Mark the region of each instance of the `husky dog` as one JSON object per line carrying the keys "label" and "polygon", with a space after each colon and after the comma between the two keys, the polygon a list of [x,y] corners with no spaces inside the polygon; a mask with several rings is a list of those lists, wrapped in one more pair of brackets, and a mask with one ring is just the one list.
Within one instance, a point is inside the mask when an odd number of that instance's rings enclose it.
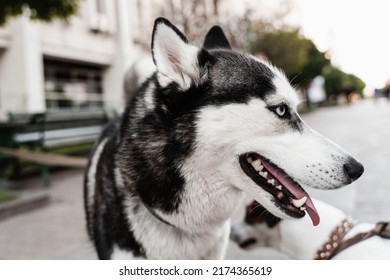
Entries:
{"label": "husky dog", "polygon": [[[317,227],[313,227],[309,219],[305,218],[297,220],[280,219],[274,216],[255,201],[247,206],[244,222],[234,225],[231,232],[231,239],[237,243],[241,248],[249,250],[258,247],[271,247],[281,251],[293,259],[351,259],[390,259],[390,225],[383,223],[374,224],[361,222],[354,222],[350,224],[350,218],[341,210],[324,202],[312,198],[315,204],[322,217],[322,221]],[[340,228],[346,235],[342,238],[335,238],[333,233],[336,228],[338,233]],[[341,227],[345,221],[348,221],[347,225],[348,229]],[[332,253],[330,249],[337,249],[338,253]],[[351,246],[344,246],[349,240],[354,242],[347,243]],[[344,249],[339,251],[337,246]],[[375,234],[370,234],[373,230]]]}
{"label": "husky dog", "polygon": [[298,101],[297,95],[281,71],[266,62],[246,54],[232,50],[221,28],[216,26],[209,31],[202,47],[195,46],[174,26],[166,19],[160,18],[155,21],[152,39],[152,55],[157,70],[140,88],[128,105],[121,118],[112,122],[104,131],[91,155],[85,178],[85,204],[89,234],[101,259],[135,258],[158,259],[220,259],[224,257],[230,231],[230,217],[246,194],[258,201],[275,215],[284,218],[302,218],[307,210],[314,224],[319,224],[319,215],[304,187],[315,187],[323,189],[339,188],[357,179],[363,172],[363,166],[335,144],[306,126],[296,112]]}

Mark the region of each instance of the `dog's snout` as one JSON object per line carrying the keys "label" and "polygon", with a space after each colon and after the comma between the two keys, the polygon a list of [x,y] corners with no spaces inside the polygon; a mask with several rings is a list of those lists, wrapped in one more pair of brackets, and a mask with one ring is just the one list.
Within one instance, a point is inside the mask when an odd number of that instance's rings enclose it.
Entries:
{"label": "dog's snout", "polygon": [[344,169],[347,174],[351,180],[351,182],[355,181],[356,180],[363,174],[364,170],[364,168],[362,164],[353,158],[349,158],[349,160],[344,165]]}

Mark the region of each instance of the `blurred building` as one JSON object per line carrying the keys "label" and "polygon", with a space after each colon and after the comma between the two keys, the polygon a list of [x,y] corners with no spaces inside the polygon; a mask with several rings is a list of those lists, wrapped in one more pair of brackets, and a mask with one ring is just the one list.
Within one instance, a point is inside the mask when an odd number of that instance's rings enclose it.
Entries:
{"label": "blurred building", "polygon": [[[154,19],[159,16],[167,17],[197,44],[201,44],[208,29],[215,24],[222,25],[232,45],[244,46],[248,35],[242,30],[247,30],[248,23],[246,17],[258,8],[259,4],[254,5],[250,0],[238,3],[234,0],[199,0],[187,1],[165,0],[82,0],[80,4],[79,12],[66,21],[57,20],[47,23],[29,20],[28,14],[9,21],[6,26],[0,28],[0,121],[6,120],[8,113],[30,113],[46,111],[89,109],[99,108],[120,111],[125,107],[124,82],[125,73],[136,60],[150,56],[150,44]],[[245,3],[252,3],[248,8]],[[262,11],[267,11],[264,5]]]}
{"label": "blurred building", "polygon": [[30,21],[26,15],[9,21],[7,25],[0,28],[0,120],[6,120],[8,112],[25,113],[39,112],[47,110],[65,110],[103,108],[120,110],[124,108],[123,79],[124,73],[137,56],[137,52],[133,44],[133,27],[136,16],[135,0],[86,0],[80,2],[80,9],[78,14],[65,21],[55,20],[50,23]]}

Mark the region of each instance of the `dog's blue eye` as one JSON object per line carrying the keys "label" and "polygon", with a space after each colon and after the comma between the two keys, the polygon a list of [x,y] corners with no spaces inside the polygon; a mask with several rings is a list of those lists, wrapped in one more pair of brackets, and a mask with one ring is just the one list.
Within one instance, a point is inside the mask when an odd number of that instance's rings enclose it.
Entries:
{"label": "dog's blue eye", "polygon": [[286,114],[287,110],[287,106],[286,105],[282,105],[275,108],[276,115],[277,114],[281,117],[282,117]]}

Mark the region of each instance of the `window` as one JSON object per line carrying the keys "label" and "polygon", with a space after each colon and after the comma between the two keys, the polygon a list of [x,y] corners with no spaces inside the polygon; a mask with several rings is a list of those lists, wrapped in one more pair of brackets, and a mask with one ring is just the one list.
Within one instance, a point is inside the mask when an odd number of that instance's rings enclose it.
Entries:
{"label": "window", "polygon": [[107,7],[107,1],[105,0],[89,0],[88,3],[89,9],[88,13],[90,29],[94,32],[101,32],[105,33],[109,32],[108,12]]}
{"label": "window", "polygon": [[102,108],[103,106],[102,91],[102,79],[104,69],[98,66],[94,66],[68,62],[50,60],[44,59],[45,90],[46,106],[48,110],[66,110],[83,109]]}

